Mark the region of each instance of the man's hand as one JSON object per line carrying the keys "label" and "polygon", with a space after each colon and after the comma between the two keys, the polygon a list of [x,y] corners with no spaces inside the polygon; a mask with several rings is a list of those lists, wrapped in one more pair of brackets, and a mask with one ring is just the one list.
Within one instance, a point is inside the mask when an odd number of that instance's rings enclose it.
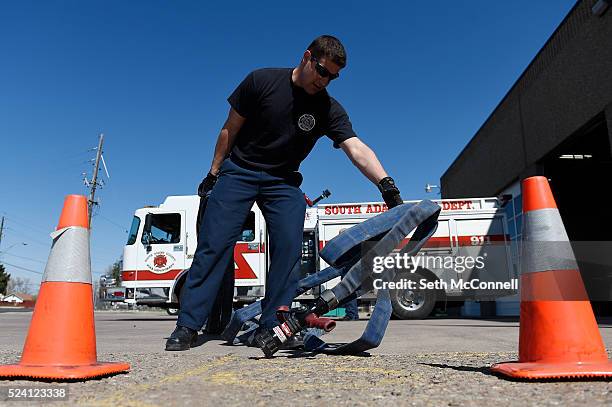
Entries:
{"label": "man's hand", "polygon": [[389,209],[390,209],[403,203],[399,190],[395,184],[394,180],[388,176],[378,181],[378,187],[382,195],[384,201]]}
{"label": "man's hand", "polygon": [[217,181],[218,177],[209,172],[205,178],[203,179],[198,188],[198,194],[200,197],[204,197],[212,190],[214,186]]}

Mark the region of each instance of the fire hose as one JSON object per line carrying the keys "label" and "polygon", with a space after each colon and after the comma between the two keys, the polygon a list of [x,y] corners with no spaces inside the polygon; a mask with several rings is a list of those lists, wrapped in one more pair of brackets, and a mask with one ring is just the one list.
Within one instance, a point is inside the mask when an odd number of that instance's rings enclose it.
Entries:
{"label": "fire hose", "polygon": [[[296,291],[296,296],[337,276],[344,276],[341,282],[332,289],[324,291],[312,307],[305,311],[293,312],[287,309],[279,309],[277,314],[280,324],[270,330],[264,330],[255,335],[255,341],[267,357],[271,357],[291,337],[308,327],[322,327],[331,330],[333,326],[320,317],[350,299],[362,294],[367,290],[361,288],[362,284],[373,277],[372,259],[377,256],[386,256],[394,250],[411,231],[416,230],[401,252],[412,257],[419,251],[436,230],[440,207],[432,202],[425,200],[415,204],[403,204],[352,227],[333,239],[325,246],[320,255],[331,267],[301,280]],[[355,354],[379,346],[391,315],[391,306],[388,291],[382,288],[378,293],[375,309],[361,338],[351,343],[336,347],[331,347],[313,334],[307,334],[304,341],[304,349],[319,352],[341,354]],[[226,340],[233,341],[244,322],[253,318],[261,312],[261,304],[257,302],[236,312],[223,334]],[[385,270],[381,277],[389,282],[394,276],[394,270]],[[371,242],[374,246],[363,254],[362,243]]]}

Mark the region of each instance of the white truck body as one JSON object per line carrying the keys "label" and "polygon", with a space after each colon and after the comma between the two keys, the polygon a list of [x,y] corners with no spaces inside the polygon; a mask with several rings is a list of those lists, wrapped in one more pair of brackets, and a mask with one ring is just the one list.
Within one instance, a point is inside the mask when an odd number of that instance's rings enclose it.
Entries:
{"label": "white truck body", "polygon": [[[195,196],[168,196],[160,206],[136,209],[127,244],[124,248],[121,288],[109,287],[103,291],[106,300],[166,307],[178,306],[177,284],[186,274],[192,262],[196,248],[196,220],[200,197]],[[420,254],[428,256],[458,256],[475,255],[488,251],[487,266],[495,273],[487,273],[510,281],[515,278],[510,256],[510,248],[504,211],[497,198],[474,198],[435,201],[443,208],[439,218],[439,228]],[[386,210],[386,204],[378,202],[323,204],[306,210],[301,268],[303,275],[314,273],[328,266],[318,254],[325,244],[344,230]],[[269,264],[268,248],[268,236],[263,215],[255,203],[245,223],[242,235],[234,250],[235,288],[235,302],[246,303],[263,297],[267,268]],[[515,294],[516,290],[481,291],[460,289],[449,287],[443,290],[447,299],[493,299],[497,297]],[[470,276],[475,270],[465,269],[460,272],[444,267],[433,267],[428,270],[430,279],[444,281]],[[147,215],[151,217],[150,244],[143,238]],[[319,293],[316,289],[300,297],[305,300],[311,299]],[[340,280],[336,279],[326,284],[326,288],[330,288]]]}

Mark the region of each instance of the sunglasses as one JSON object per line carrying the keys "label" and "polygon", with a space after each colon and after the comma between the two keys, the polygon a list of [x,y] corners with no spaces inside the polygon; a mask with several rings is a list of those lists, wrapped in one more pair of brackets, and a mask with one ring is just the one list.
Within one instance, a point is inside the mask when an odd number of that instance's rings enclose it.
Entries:
{"label": "sunglasses", "polygon": [[313,57],[310,58],[311,61],[315,62],[315,69],[320,76],[324,78],[329,78],[330,82],[331,81],[338,78],[339,77],[339,73],[331,73],[327,68],[320,64],[317,58]]}

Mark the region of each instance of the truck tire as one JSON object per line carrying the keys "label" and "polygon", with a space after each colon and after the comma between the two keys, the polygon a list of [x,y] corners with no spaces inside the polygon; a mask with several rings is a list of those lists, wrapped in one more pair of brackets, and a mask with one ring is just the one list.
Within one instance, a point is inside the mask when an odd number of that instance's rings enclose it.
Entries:
{"label": "truck tire", "polygon": [[395,281],[407,280],[411,281],[415,281],[415,289],[397,289],[389,290],[390,297],[392,305],[393,313],[398,319],[423,319],[429,316],[435,306],[437,299],[436,291],[429,289],[422,289],[418,287],[420,279],[428,278],[416,271],[414,273],[406,272],[401,272],[396,274]]}
{"label": "truck tire", "polygon": [[175,316],[178,315],[179,311],[179,309],[177,308],[167,308],[166,310],[167,314],[171,316]]}

